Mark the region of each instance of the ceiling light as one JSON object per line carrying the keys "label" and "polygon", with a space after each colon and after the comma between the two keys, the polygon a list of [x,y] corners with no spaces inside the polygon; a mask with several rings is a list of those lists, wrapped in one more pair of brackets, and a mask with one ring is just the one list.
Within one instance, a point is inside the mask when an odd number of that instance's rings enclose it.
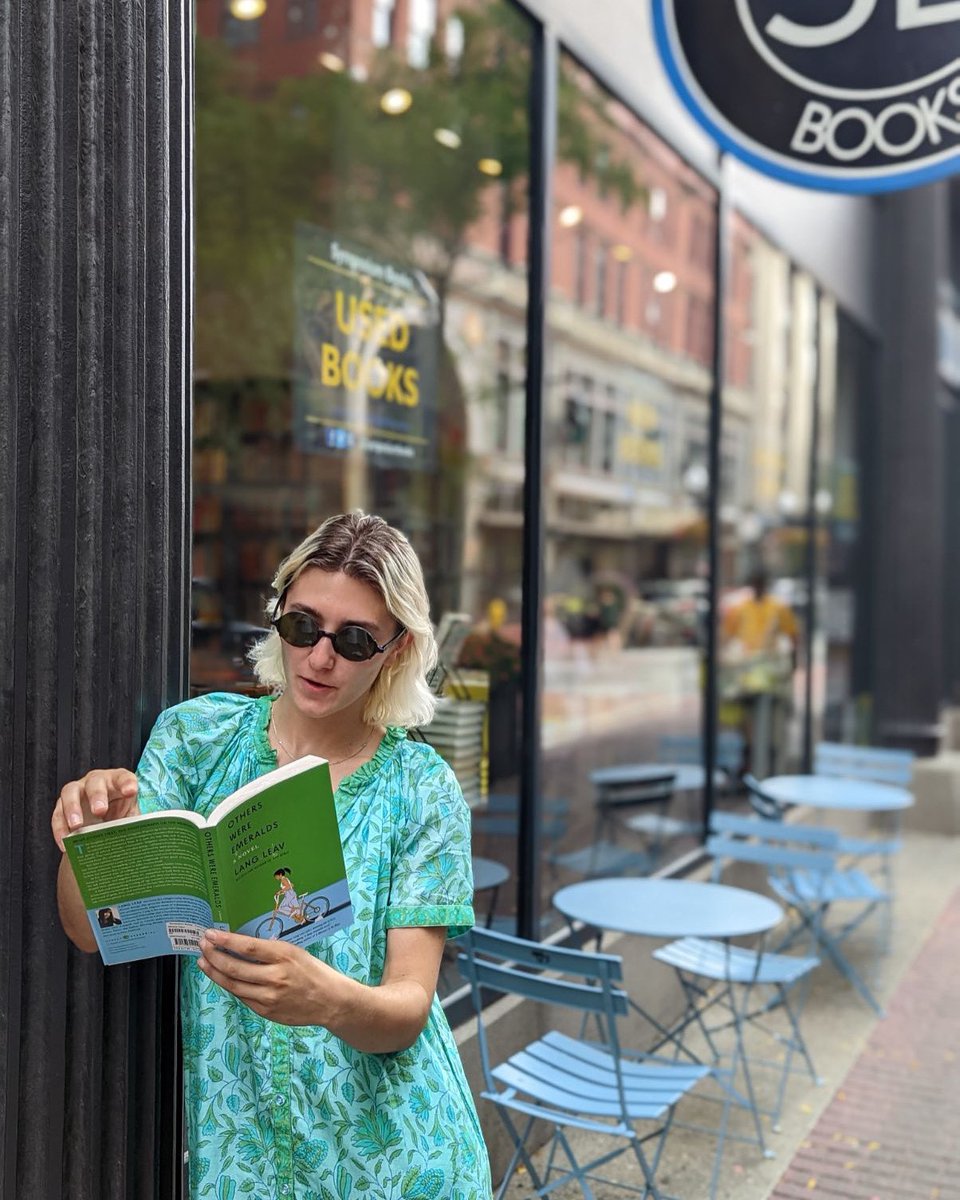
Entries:
{"label": "ceiling light", "polygon": [[229,9],[231,15],[237,20],[254,20],[262,16],[267,7],[266,0],[230,0]]}
{"label": "ceiling light", "polygon": [[493,177],[501,176],[503,170],[503,166],[500,160],[490,157],[486,157],[478,160],[477,165],[478,170],[487,175]]}
{"label": "ceiling light", "polygon": [[461,137],[456,131],[448,128],[438,127],[434,132],[433,136],[438,143],[447,148],[452,149],[458,149],[461,145]]}
{"label": "ceiling light", "polygon": [[614,259],[620,262],[627,262],[632,258],[633,254],[631,247],[622,243],[614,246],[611,253]]}
{"label": "ceiling light", "polygon": [[577,205],[568,205],[561,209],[558,216],[558,221],[561,226],[568,228],[578,225],[583,220],[583,211],[581,207]]}
{"label": "ceiling light", "polygon": [[320,65],[333,72],[342,72],[346,65],[344,60],[338,55],[329,51],[324,51],[318,57],[318,61]]}
{"label": "ceiling light", "polygon": [[652,285],[655,291],[661,294],[666,294],[673,291],[677,285],[677,277],[672,271],[664,270],[657,273],[653,278]]}
{"label": "ceiling light", "polygon": [[407,89],[398,87],[387,90],[381,97],[380,104],[381,109],[389,115],[400,115],[404,113],[411,107],[413,100],[411,93]]}

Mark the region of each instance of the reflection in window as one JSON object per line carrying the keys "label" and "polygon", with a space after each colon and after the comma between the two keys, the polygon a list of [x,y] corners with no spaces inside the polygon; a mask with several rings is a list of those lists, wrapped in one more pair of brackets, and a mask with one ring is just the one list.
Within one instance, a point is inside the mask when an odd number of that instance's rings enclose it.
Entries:
{"label": "reflection in window", "polygon": [[[408,532],[423,562],[436,624],[464,613],[471,646],[458,695],[487,698],[490,730],[488,762],[479,737],[456,768],[469,803],[480,811],[493,791],[507,808],[517,789],[525,402],[529,37],[528,22],[505,0],[470,3],[447,28],[446,54],[430,54],[438,6],[376,0],[367,36],[352,36],[339,3],[296,0],[272,9],[236,54],[238,24],[225,21],[222,0],[196,0],[196,276],[192,690],[256,690],[245,655],[263,627],[272,574],[280,558],[327,515],[357,506],[378,513]],[[515,910],[515,837],[478,833],[475,852],[508,864],[512,878],[496,900],[507,921]],[[503,227],[509,231],[509,265],[497,253]],[[497,163],[496,177],[477,168],[480,160]]]}
{"label": "reflection in window", "polygon": [[391,46],[394,41],[394,24],[396,0],[373,0],[372,21],[372,43],[375,48],[381,49]]}
{"label": "reflection in window", "polygon": [[574,296],[578,305],[585,305],[587,296],[587,260],[588,244],[587,231],[582,227],[577,227],[575,239]]}
{"label": "reflection in window", "polygon": [[445,22],[444,31],[444,52],[451,61],[456,62],[461,58],[463,51],[465,34],[463,21],[458,16],[449,16]]}
{"label": "reflection in window", "polygon": [[242,6],[236,10],[242,15],[234,15],[234,0],[224,0],[221,27],[224,44],[236,48],[257,44],[260,39],[262,17],[245,15],[245,11]]}
{"label": "reflection in window", "polygon": [[582,391],[577,395],[567,396],[564,425],[564,441],[566,448],[566,461],[571,464],[585,466],[590,462],[590,447],[593,412],[591,404],[584,398],[589,388],[589,381],[583,380]]}
{"label": "reflection in window", "polygon": [[510,347],[508,342],[500,340],[497,347],[497,368],[495,398],[495,411],[494,448],[501,451],[508,450],[510,440],[511,412]]}
{"label": "reflection in window", "polygon": [[424,68],[428,63],[431,43],[436,29],[437,13],[437,0],[410,0],[407,42],[407,58],[410,65],[416,68]]}
{"label": "reflection in window", "polygon": [[[811,647],[805,631],[805,577],[809,551],[807,498],[809,489],[810,434],[816,390],[814,371],[818,302],[811,280],[793,270],[787,258],[762,238],[737,212],[731,219],[732,268],[725,313],[725,403],[721,479],[721,691],[720,718],[724,727],[743,733],[748,742],[744,761],[761,775],[798,766]],[[790,609],[792,614],[765,639],[755,636],[759,623],[744,620],[756,597],[764,574],[768,609]],[[786,625],[799,630],[797,641],[781,632]],[[813,678],[820,679],[823,670],[815,668]]]}
{"label": "reflection in window", "polygon": [[[627,815],[647,817],[635,828],[597,821],[595,771],[606,766],[654,762],[663,755],[679,753],[676,738],[699,760],[700,690],[706,556],[705,493],[691,494],[684,485],[686,437],[699,419],[706,423],[711,383],[707,351],[713,301],[712,280],[672,231],[701,223],[706,244],[712,245],[716,198],[712,188],[571,58],[563,57],[559,83],[558,154],[554,167],[556,244],[549,310],[550,386],[544,397],[552,427],[561,431],[547,454],[543,732],[545,804],[569,805],[570,824],[547,852],[553,871],[548,886],[592,875],[648,872],[657,862],[656,814],[638,809]],[[697,788],[661,798],[671,834],[659,841],[665,855],[694,844],[701,796]],[[698,301],[688,330],[684,302],[690,296]],[[586,130],[593,145],[582,145],[573,133]]]}
{"label": "reflection in window", "polygon": [[618,325],[623,326],[625,322],[628,272],[628,264],[625,260],[617,262],[616,282],[615,318]]}
{"label": "reflection in window", "polygon": [[305,37],[316,32],[318,28],[320,0],[288,0],[287,9],[287,34],[292,39]]}
{"label": "reflection in window", "polygon": [[596,314],[602,317],[606,315],[607,272],[608,248],[603,243],[598,241],[594,248],[594,301]]}

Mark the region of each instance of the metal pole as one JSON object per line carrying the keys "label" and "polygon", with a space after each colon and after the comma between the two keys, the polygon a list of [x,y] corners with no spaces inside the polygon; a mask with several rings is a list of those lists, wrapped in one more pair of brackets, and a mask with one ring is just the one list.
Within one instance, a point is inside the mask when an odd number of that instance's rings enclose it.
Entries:
{"label": "metal pole", "polygon": [[707,619],[702,703],[703,759],[705,774],[704,803],[704,838],[708,830],[715,797],[714,779],[718,725],[717,672],[720,562],[719,521],[723,389],[725,370],[725,303],[729,230],[728,210],[729,202],[725,153],[719,152],[719,178],[716,209],[717,222],[714,253],[715,302],[714,300],[712,382],[709,401],[708,448],[708,467],[709,477],[706,501],[708,566],[707,593]]}
{"label": "metal pole", "polygon": [[556,130],[558,47],[555,35],[541,26],[533,34],[530,97],[530,133],[531,149],[529,239],[529,285],[526,336],[527,348],[522,605],[523,674],[522,679],[522,733],[518,835],[518,933],[527,938],[539,937],[542,777],[541,745],[542,607],[545,530],[543,514],[543,472],[546,309],[549,297],[550,263],[549,223]]}
{"label": "metal pole", "polygon": [[815,312],[813,324],[814,370],[808,478],[806,523],[806,578],[807,600],[806,643],[806,666],[803,729],[802,772],[809,773],[813,770],[813,678],[817,616],[816,601],[818,516],[816,506],[819,475],[819,450],[821,418],[821,386],[819,293],[815,292]]}

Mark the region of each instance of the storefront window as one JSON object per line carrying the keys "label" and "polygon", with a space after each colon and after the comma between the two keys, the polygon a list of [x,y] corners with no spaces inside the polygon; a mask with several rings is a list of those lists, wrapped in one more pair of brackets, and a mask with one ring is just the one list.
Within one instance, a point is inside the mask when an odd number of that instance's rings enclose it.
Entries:
{"label": "storefront window", "polygon": [[543,734],[545,886],[552,892],[559,884],[598,873],[646,873],[697,841],[702,802],[700,787],[674,792],[668,785],[654,802],[606,814],[596,770],[633,764],[699,763],[703,643],[706,588],[706,437],[711,379],[714,290],[712,252],[716,230],[716,194],[664,142],[572,60],[564,56],[560,70],[558,147],[551,226],[553,272],[548,317],[547,443],[543,503],[546,523]]}
{"label": "storefront window", "polygon": [[[720,737],[732,745],[742,741],[741,765],[759,777],[794,768],[801,762],[807,710],[811,700],[808,679],[811,651],[810,624],[807,596],[810,567],[809,485],[815,405],[823,399],[826,356],[821,336],[819,298],[811,278],[793,269],[788,259],[758,234],[737,212],[731,219],[731,258],[725,310],[725,381],[723,397],[723,445],[720,488],[720,608],[718,694]],[[821,669],[809,679],[822,687]]]}
{"label": "storefront window", "polygon": [[[472,807],[485,808],[491,792],[515,811],[519,716],[522,495],[524,463],[529,41],[529,24],[507,2],[471,3],[453,13],[448,6],[268,1],[250,38],[220,0],[198,0],[196,82],[196,275],[193,690],[256,690],[245,653],[264,625],[264,605],[277,562],[327,515],[355,507],[377,512],[409,534],[424,564],[437,629],[448,633],[446,701],[490,704],[490,737],[443,744]],[[512,907],[508,886],[500,889],[498,904]],[[441,748],[441,734],[428,728],[422,734]]]}
{"label": "storefront window", "polygon": [[867,336],[841,311],[830,305],[825,320],[835,345],[836,374],[832,421],[826,411],[824,455],[816,496],[819,519],[825,533],[824,578],[824,605],[819,615],[824,631],[826,651],[825,699],[822,722],[822,736],[829,741],[870,742],[872,726],[871,696],[873,688],[868,637],[871,569],[862,524],[864,481],[864,444],[873,396],[874,351]]}

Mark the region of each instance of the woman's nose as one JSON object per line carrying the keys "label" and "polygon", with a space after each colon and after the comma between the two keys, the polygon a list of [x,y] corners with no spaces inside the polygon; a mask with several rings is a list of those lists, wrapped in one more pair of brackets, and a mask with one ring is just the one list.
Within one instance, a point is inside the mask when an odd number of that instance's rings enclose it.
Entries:
{"label": "woman's nose", "polygon": [[337,657],[330,636],[325,634],[310,651],[309,660],[312,666],[319,668],[328,668],[333,665]]}

